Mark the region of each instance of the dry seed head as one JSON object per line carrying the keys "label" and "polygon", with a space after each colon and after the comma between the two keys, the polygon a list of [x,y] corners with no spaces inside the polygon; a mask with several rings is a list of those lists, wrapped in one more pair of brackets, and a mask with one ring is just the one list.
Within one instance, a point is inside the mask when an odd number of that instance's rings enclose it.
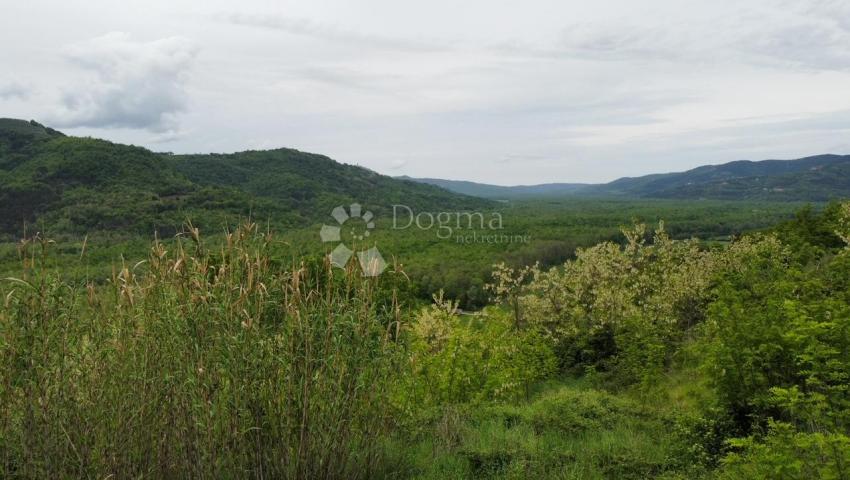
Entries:
{"label": "dry seed head", "polygon": [[91,307],[96,305],[96,298],[95,289],[93,283],[89,282],[86,286],[88,303]]}
{"label": "dry seed head", "polygon": [[5,297],[4,306],[8,309],[11,303],[11,300],[16,289],[13,288]]}
{"label": "dry seed head", "polygon": [[86,250],[88,238],[88,235],[86,235],[83,242],[81,250],[80,259],[81,259],[84,257]]}

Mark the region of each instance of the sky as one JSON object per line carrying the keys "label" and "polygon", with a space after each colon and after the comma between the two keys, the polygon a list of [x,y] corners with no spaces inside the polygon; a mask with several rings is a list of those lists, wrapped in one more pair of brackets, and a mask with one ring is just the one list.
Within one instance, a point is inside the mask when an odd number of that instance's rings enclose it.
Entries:
{"label": "sky", "polygon": [[78,0],[0,2],[0,117],[33,119],[72,135],[92,136],[174,153],[223,152],[286,147],[323,154],[388,175],[458,179],[506,185],[557,182],[605,182],[621,177],[680,170],[741,159],[795,158],[820,153],[850,153],[850,3],[845,0],[799,1],[526,0],[522,1],[483,0],[408,2],[393,0],[285,1]]}

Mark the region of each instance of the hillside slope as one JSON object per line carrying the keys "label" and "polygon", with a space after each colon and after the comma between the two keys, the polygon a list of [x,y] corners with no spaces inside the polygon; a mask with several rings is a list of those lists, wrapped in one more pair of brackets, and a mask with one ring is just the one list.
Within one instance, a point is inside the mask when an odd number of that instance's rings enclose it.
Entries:
{"label": "hillside slope", "polygon": [[510,199],[540,197],[567,196],[679,199],[753,200],[780,201],[824,201],[836,198],[850,197],[850,155],[839,155],[825,154],[793,160],[735,161],[724,164],[702,166],[687,171],[623,178],[604,184],[582,184],[558,183],[524,186],[500,186],[469,182],[424,178],[410,179],[419,182],[438,185],[451,191],[493,199]]}
{"label": "hillside slope", "polygon": [[33,229],[46,229],[54,233],[85,233],[104,231],[151,234],[155,231],[166,234],[176,231],[187,218],[200,225],[215,230],[236,219],[251,216],[279,226],[297,226],[324,219],[334,206],[358,202],[377,211],[400,202],[414,209],[443,208],[462,209],[490,205],[486,200],[458,195],[433,186],[392,179],[360,167],[340,164],[324,156],[289,150],[256,151],[227,155],[195,155],[177,156],[156,153],[144,148],[119,144],[97,139],[71,137],[32,121],[0,118],[0,234],[20,235],[26,223]]}
{"label": "hillside slope", "polygon": [[818,201],[850,195],[850,155],[819,155],[793,160],[735,161],[724,164],[703,166],[683,172],[620,179],[594,188],[594,193],[642,197],[694,199],[698,198],[727,199],[792,200]]}
{"label": "hillside slope", "polygon": [[386,176],[362,167],[339,163],[326,156],[283,148],[272,150],[239,152],[234,154],[174,155],[169,160],[174,168],[198,185],[231,187],[257,197],[271,200],[291,211],[297,211],[308,217],[326,215],[336,206],[356,201],[368,206],[376,214],[389,211],[394,204],[404,204],[415,210],[441,211],[485,207],[491,204],[476,197],[460,195],[431,185]]}

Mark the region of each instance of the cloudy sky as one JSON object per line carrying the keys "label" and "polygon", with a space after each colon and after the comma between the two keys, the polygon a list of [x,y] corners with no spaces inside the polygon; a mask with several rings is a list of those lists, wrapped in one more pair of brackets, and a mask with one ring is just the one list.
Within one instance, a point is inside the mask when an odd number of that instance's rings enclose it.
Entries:
{"label": "cloudy sky", "polygon": [[387,174],[463,179],[502,184],[599,181],[741,159],[792,158],[819,153],[850,153],[850,2],[843,0],[803,1],[641,1],[487,0],[404,2],[396,0],[324,1],[79,1],[3,0],[0,30],[0,116],[34,119],[75,135],[88,135],[174,152],[225,152],[286,146],[324,154]]}

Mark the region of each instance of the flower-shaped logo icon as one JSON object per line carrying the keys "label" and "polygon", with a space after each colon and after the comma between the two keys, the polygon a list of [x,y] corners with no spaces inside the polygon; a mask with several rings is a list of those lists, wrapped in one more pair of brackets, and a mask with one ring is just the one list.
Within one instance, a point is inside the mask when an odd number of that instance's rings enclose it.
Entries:
{"label": "flower-shaped logo icon", "polygon": [[[349,224],[349,236],[356,241],[361,241],[370,235],[370,231],[375,228],[374,217],[370,211],[363,211],[360,204],[354,203],[349,206],[348,212],[342,205],[334,208],[330,215],[336,220],[337,225],[323,225],[320,232],[322,242],[340,242],[329,255],[330,260],[332,265],[342,268],[347,264],[354,252],[342,242],[342,234],[347,223],[358,218],[364,224],[364,228],[358,229]],[[364,276],[379,276],[386,268],[386,263],[377,248],[374,246],[368,249],[356,252]]]}

